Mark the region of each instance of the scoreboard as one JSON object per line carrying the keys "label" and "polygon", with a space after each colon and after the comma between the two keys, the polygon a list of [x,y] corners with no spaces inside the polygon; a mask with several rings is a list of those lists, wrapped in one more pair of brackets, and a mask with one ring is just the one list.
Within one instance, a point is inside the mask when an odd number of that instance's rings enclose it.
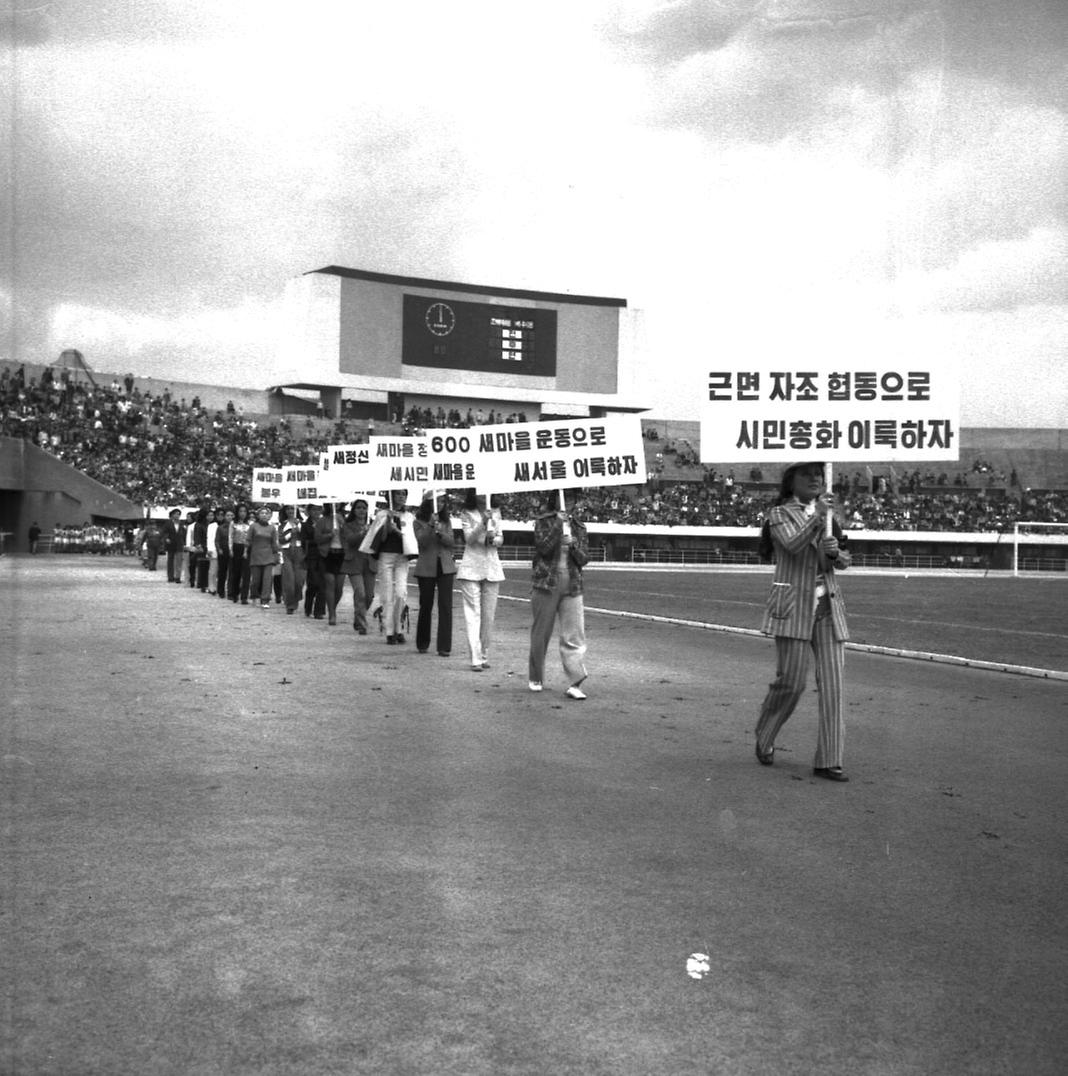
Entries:
{"label": "scoreboard", "polygon": [[403,294],[402,365],[545,377],[556,375],[557,311],[538,307],[507,306]]}

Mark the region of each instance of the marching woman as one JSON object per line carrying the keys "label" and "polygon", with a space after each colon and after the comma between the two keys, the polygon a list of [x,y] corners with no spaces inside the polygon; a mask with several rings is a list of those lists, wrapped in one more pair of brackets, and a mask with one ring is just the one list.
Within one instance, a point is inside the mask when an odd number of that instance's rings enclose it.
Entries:
{"label": "marching woman", "polygon": [[463,606],[463,613],[472,671],[481,671],[489,667],[489,656],[500,582],[505,579],[497,550],[503,543],[499,513],[487,507],[487,499],[472,488],[467,493],[461,514],[462,529],[465,543],[463,557],[457,571]]}
{"label": "marching woman", "polygon": [[305,558],[300,538],[301,522],[296,505],[285,505],[281,511],[281,518],[278,531],[279,544],[282,554],[282,588],[287,614],[292,615],[300,605],[305,577]]}
{"label": "marching woman", "polygon": [[353,597],[353,628],[358,634],[367,635],[367,611],[372,597],[375,581],[375,563],[369,555],[360,551],[360,547],[367,533],[369,524],[367,500],[357,499],[352,504],[342,530],[342,537],[345,549],[345,558],[341,569],[342,575],[350,580]]}
{"label": "marching woman", "polygon": [[250,526],[249,507],[243,503],[236,507],[234,519],[230,527],[231,560],[229,586],[229,598],[236,604],[240,597],[241,604],[248,604],[250,577],[250,570],[248,558],[248,535]]}
{"label": "marching woman", "polygon": [[273,587],[273,569],[279,555],[278,533],[277,528],[270,523],[270,509],[264,505],[257,510],[255,520],[250,524],[248,532],[248,557],[250,576],[249,588],[253,598],[258,594],[261,606],[265,609],[270,607]]}
{"label": "marching woman", "polygon": [[442,505],[435,516],[433,500],[432,496],[425,498],[416,515],[414,526],[419,552],[415,570],[420,596],[416,635],[416,645],[419,653],[426,653],[430,648],[432,614],[436,596],[438,608],[436,647],[439,656],[447,657],[451,654],[452,632],[453,584],[457,571],[453,555],[454,541],[448,496],[442,496]]}
{"label": "marching woman", "polygon": [[588,560],[588,539],[585,525],[574,511],[553,510],[551,506],[558,494],[551,492],[545,496],[542,513],[535,519],[532,573],[532,621],[529,660],[529,687],[531,691],[542,692],[546,653],[555,625],[558,625],[559,651],[569,685],[564,694],[570,699],[583,700],[587,698],[580,685],[588,677],[584,661],[587,648],[585,635],[582,570]]}
{"label": "marching woman", "polygon": [[418,545],[414,532],[412,515],[406,508],[407,490],[396,490],[391,493],[392,505],[377,512],[359,550],[378,558],[376,589],[381,595],[383,621],[387,644],[405,643],[405,637],[400,630],[407,594],[409,558],[418,556]]}
{"label": "marching woman", "polygon": [[201,508],[197,513],[192,530],[192,546],[196,569],[194,574],[193,567],[194,561],[192,555],[190,563],[190,585],[196,587],[202,592],[206,592],[208,588],[209,564],[209,553],[208,530],[210,521],[208,509]]}
{"label": "marching woman", "polygon": [[833,510],[833,496],[825,492],[823,463],[797,463],[784,470],[778,501],[770,510],[766,526],[776,561],[773,585],[761,631],[776,638],[777,674],[765,697],[756,728],[756,757],[762,765],[773,765],[776,736],[793,712],[805,689],[810,649],[815,656],[819,712],[819,723],[813,773],[818,777],[839,782],[849,781],[843,770],[844,724],[842,698],[845,641],[849,638],[844,607],[834,571],[848,568],[851,556],[840,547],[841,531],[834,522],[834,536],[826,536],[826,518]]}
{"label": "marching woman", "polygon": [[335,509],[335,504],[328,502],[323,505],[323,515],[316,521],[314,533],[316,545],[321,563],[325,604],[328,617],[328,625],[337,625],[336,609],[343,590],[344,580],[342,569],[345,554],[342,532],[341,512]]}

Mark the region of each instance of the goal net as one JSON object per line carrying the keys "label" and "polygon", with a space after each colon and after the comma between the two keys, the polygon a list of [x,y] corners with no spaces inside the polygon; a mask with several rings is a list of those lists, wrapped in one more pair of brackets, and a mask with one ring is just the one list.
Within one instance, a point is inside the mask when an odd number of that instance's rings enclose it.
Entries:
{"label": "goal net", "polygon": [[1018,575],[1022,572],[1065,572],[1068,568],[1068,522],[1016,522],[1013,531],[1013,574]]}

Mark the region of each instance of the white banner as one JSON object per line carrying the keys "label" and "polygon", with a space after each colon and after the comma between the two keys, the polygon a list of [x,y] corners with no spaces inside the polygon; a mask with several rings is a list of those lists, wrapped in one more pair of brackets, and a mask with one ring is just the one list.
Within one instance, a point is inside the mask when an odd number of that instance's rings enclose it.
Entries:
{"label": "white banner", "polygon": [[373,481],[373,469],[371,463],[370,446],[366,444],[330,445],[320,456],[321,484],[325,492],[324,499],[337,502],[350,500],[358,496],[363,496],[365,490],[378,488]]}
{"label": "white banner", "polygon": [[473,429],[429,429],[425,431],[429,452],[431,484],[435,490],[465,487],[478,487],[478,456],[476,450],[479,431],[489,427],[477,427]]}
{"label": "white banner", "polygon": [[320,468],[313,465],[300,464],[276,468],[257,468],[252,470],[252,502],[257,503],[271,503],[279,505],[317,503],[325,499],[320,486]]}
{"label": "white banner", "polygon": [[960,380],[956,361],[940,360],[936,362],[878,362],[828,360],[827,364],[798,363],[795,368],[781,362],[742,362],[711,367],[702,386],[700,457],[703,462],[789,462],[806,457],[828,461],[896,461],[957,460],[959,456],[960,414]]}
{"label": "white banner", "polygon": [[641,424],[638,415],[614,415],[609,417],[483,426],[470,429],[478,489],[486,494],[518,491],[643,484],[647,479]]}
{"label": "white banner", "polygon": [[251,482],[251,502],[256,503],[274,503],[281,504],[284,481],[284,475],[282,469],[268,468],[253,468]]}
{"label": "white banner", "polygon": [[429,447],[425,436],[414,437],[392,436],[370,436],[369,442],[370,459],[368,472],[370,479],[363,487],[384,490],[407,489],[409,503],[418,504],[424,490],[431,488],[431,470],[429,460]]}

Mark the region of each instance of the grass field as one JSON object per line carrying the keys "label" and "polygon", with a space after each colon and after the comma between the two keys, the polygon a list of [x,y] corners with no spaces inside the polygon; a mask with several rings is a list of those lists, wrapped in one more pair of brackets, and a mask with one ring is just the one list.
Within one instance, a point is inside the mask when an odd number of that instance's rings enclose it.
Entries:
{"label": "grass field", "polygon": [[[1068,579],[894,575],[842,574],[841,581],[853,642],[956,656],[1068,672]],[[586,604],[591,607],[635,612],[751,629],[758,629],[771,576],[766,572],[746,574],[701,572],[598,569],[586,572]],[[528,593],[527,573],[513,568],[502,592],[518,597]]]}

